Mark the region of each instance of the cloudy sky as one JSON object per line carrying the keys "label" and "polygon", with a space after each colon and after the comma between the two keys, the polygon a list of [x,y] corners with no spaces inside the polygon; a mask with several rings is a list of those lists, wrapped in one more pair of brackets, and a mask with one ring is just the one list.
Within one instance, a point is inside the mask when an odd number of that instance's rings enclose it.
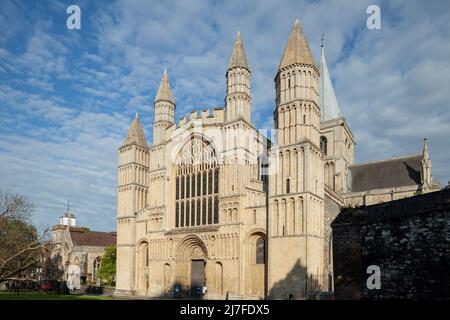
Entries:
{"label": "cloudy sky", "polygon": [[[260,1],[229,0],[225,1],[153,1],[149,0],[105,1],[20,1],[0,0],[0,189],[24,194],[35,203],[34,220],[39,227],[55,225],[69,200],[80,225],[106,231],[115,230],[117,149],[123,141],[134,114],[138,112],[145,127],[148,140],[152,141],[153,100],[165,65],[168,71],[177,104],[177,120],[192,110],[222,106],[225,93],[225,72],[236,32],[240,30],[252,71],[253,120],[257,128],[271,128],[274,105],[274,76],[294,21],[299,17],[317,62],[319,58],[321,32],[326,34],[326,54],[340,107],[357,139],[356,162],[421,153],[423,137],[429,137],[434,175],[444,186],[450,178],[450,1]],[[81,30],[67,30],[66,25],[66,9],[72,3],[81,7]],[[369,30],[366,26],[367,6],[376,3],[381,9],[381,30]]]}

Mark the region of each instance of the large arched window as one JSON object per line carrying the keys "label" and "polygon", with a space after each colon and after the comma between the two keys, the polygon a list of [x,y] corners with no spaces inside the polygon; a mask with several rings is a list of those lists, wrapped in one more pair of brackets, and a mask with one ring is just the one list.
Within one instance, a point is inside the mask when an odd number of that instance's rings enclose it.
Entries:
{"label": "large arched window", "polygon": [[256,241],[256,264],[264,264],[265,262],[265,242],[263,238],[261,237],[259,237]]}
{"label": "large arched window", "polygon": [[213,147],[206,141],[199,137],[193,136],[180,152],[176,164],[175,191],[175,227],[187,227],[212,224],[217,224],[219,220],[218,214],[219,206],[218,194],[219,190],[219,168],[217,158]]}
{"label": "large arched window", "polygon": [[327,138],[325,136],[321,136],[320,139],[320,148],[324,155],[327,155]]}

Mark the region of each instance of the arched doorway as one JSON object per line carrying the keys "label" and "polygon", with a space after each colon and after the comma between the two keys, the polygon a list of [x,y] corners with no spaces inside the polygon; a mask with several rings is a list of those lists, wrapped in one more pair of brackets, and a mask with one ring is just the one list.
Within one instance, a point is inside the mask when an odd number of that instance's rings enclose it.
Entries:
{"label": "arched doorway", "polygon": [[190,294],[195,295],[201,294],[201,290],[204,285],[207,285],[207,271],[206,269],[208,256],[206,244],[196,235],[188,235],[179,244],[177,248],[176,284],[180,285],[183,291]]}

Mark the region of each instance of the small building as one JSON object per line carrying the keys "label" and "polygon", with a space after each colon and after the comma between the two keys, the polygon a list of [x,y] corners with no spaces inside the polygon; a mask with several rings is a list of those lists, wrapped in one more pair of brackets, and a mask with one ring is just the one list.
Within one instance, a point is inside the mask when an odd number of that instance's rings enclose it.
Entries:
{"label": "small building", "polygon": [[[333,234],[334,286],[336,299],[450,299],[450,209],[450,188],[442,190],[369,206],[343,209],[332,224]],[[379,287],[372,289],[374,270],[379,269]]]}
{"label": "small building", "polygon": [[99,283],[99,279],[97,273],[101,264],[101,260],[106,248],[116,244],[116,232],[108,232],[92,231],[88,228],[84,227],[76,226],[76,219],[74,214],[72,214],[68,208],[66,212],[60,219],[60,224],[56,225],[52,227],[52,252],[51,254],[52,258],[57,257],[57,261],[59,268],[66,270],[69,264],[79,264],[81,271],[81,279],[82,283],[90,282],[93,283]]}

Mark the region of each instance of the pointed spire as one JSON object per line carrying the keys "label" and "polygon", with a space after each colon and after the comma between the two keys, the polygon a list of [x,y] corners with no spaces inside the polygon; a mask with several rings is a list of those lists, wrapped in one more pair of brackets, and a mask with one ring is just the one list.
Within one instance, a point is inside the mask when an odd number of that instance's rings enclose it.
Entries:
{"label": "pointed spire", "polygon": [[279,67],[281,69],[296,63],[305,64],[315,65],[313,56],[300,24],[299,19],[296,19],[295,23],[290,35],[282,58]]}
{"label": "pointed spire", "polygon": [[319,85],[319,94],[320,96],[319,105],[321,112],[321,122],[327,121],[333,119],[341,117],[341,113],[339,107],[334,91],[330,76],[325,58],[324,49],[323,39],[324,34],[322,34],[321,43],[322,41],[321,50],[321,57],[319,69],[320,74]]}
{"label": "pointed spire", "polygon": [[154,102],[161,101],[168,101],[174,104],[176,104],[175,103],[171,89],[166,69],[164,69],[164,72],[161,80],[160,85],[155,98]]}
{"label": "pointed spire", "polygon": [[427,138],[424,138],[423,141],[424,141],[423,148],[423,158],[425,159],[429,159],[429,155],[428,142]]}
{"label": "pointed spire", "polygon": [[427,190],[432,186],[432,179],[431,172],[432,168],[430,156],[429,155],[428,142],[427,138],[424,138],[423,152],[423,156],[421,162],[421,175],[422,189],[426,191]]}
{"label": "pointed spire", "polygon": [[251,70],[250,69],[247,58],[245,52],[242,40],[240,35],[240,31],[238,31],[237,34],[235,42],[233,48],[231,57],[229,62],[228,69],[229,70],[235,67],[240,67],[245,68],[249,71]]}
{"label": "pointed spire", "polygon": [[132,123],[128,131],[128,134],[126,139],[124,143],[124,145],[135,144],[142,147],[147,147],[147,145],[144,131],[138,117],[138,116],[137,112]]}

